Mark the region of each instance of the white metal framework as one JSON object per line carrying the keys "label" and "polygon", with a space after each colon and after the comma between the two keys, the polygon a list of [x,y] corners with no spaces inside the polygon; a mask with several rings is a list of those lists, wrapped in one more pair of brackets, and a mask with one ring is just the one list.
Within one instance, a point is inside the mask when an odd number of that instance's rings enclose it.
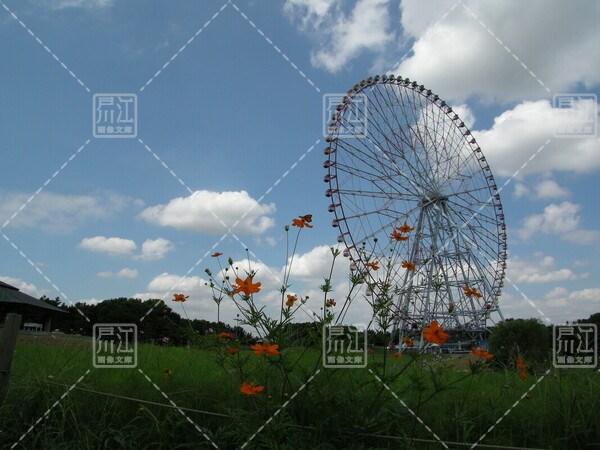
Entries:
{"label": "white metal framework", "polygon": [[340,102],[329,123],[325,182],[330,183],[325,195],[331,198],[330,212],[336,214],[332,224],[340,230],[338,241],[346,244],[345,254],[351,261],[351,268],[368,275],[371,295],[378,296],[392,288],[394,300],[388,311],[393,317],[392,340],[397,334],[417,337],[434,319],[446,329],[465,333],[474,337],[481,335],[492,312],[499,312],[498,305],[506,264],[506,229],[500,197],[490,167],[471,133],[452,108],[429,90],[406,78],[382,75],[369,78],[354,86]]}

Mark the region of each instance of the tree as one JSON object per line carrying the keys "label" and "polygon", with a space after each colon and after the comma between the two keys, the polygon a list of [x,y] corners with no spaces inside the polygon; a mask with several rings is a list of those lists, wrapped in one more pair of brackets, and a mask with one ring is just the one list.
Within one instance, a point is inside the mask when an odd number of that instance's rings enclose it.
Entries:
{"label": "tree", "polygon": [[487,342],[491,353],[496,356],[492,359],[496,364],[503,365],[513,365],[518,356],[522,356],[525,361],[541,363],[549,359],[550,355],[550,342],[548,328],[538,319],[530,318],[532,319],[508,319],[491,328],[491,332]]}

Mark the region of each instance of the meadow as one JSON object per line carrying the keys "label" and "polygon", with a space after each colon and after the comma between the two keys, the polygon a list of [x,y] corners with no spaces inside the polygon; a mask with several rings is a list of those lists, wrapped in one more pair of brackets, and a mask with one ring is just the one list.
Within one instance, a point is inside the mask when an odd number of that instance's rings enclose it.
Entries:
{"label": "meadow", "polygon": [[[469,448],[478,441],[482,448],[520,447],[552,449],[580,449],[600,448],[600,373],[594,370],[545,368],[522,379],[514,367],[493,370],[476,355],[438,357],[406,354],[403,358],[392,358],[380,347],[370,356],[367,369],[324,369],[318,348],[281,348],[280,355],[257,355],[242,346],[234,355],[225,351],[230,345],[215,337],[202,348],[139,344],[136,369],[94,369],[90,338],[19,335],[13,363],[9,391],[0,411],[1,423],[0,446],[8,448],[29,449],[83,449],[126,448],[149,449],[212,448],[233,449],[337,449],[415,449],[444,448],[433,433],[450,448]],[[256,395],[246,395],[240,391],[241,379],[265,387]]]}

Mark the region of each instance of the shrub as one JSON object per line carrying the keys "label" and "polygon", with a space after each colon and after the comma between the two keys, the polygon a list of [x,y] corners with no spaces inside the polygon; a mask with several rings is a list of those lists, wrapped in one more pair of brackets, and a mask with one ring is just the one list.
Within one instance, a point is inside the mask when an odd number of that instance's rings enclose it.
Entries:
{"label": "shrub", "polygon": [[538,319],[530,318],[532,319],[509,319],[499,323],[498,325],[492,328],[488,341],[488,345],[491,353],[495,355],[494,364],[502,366],[513,365],[520,354],[526,361],[537,363],[541,363],[549,358],[550,347],[549,335],[547,327]]}

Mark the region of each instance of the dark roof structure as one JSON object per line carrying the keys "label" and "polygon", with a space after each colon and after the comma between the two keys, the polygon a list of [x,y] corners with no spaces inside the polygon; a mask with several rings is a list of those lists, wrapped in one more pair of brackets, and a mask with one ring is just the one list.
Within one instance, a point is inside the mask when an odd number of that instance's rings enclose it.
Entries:
{"label": "dark roof structure", "polygon": [[43,315],[63,313],[67,313],[67,311],[46,303],[29,295],[22,292],[17,288],[4,282],[0,281],[0,312],[4,313],[13,312],[31,315]]}

